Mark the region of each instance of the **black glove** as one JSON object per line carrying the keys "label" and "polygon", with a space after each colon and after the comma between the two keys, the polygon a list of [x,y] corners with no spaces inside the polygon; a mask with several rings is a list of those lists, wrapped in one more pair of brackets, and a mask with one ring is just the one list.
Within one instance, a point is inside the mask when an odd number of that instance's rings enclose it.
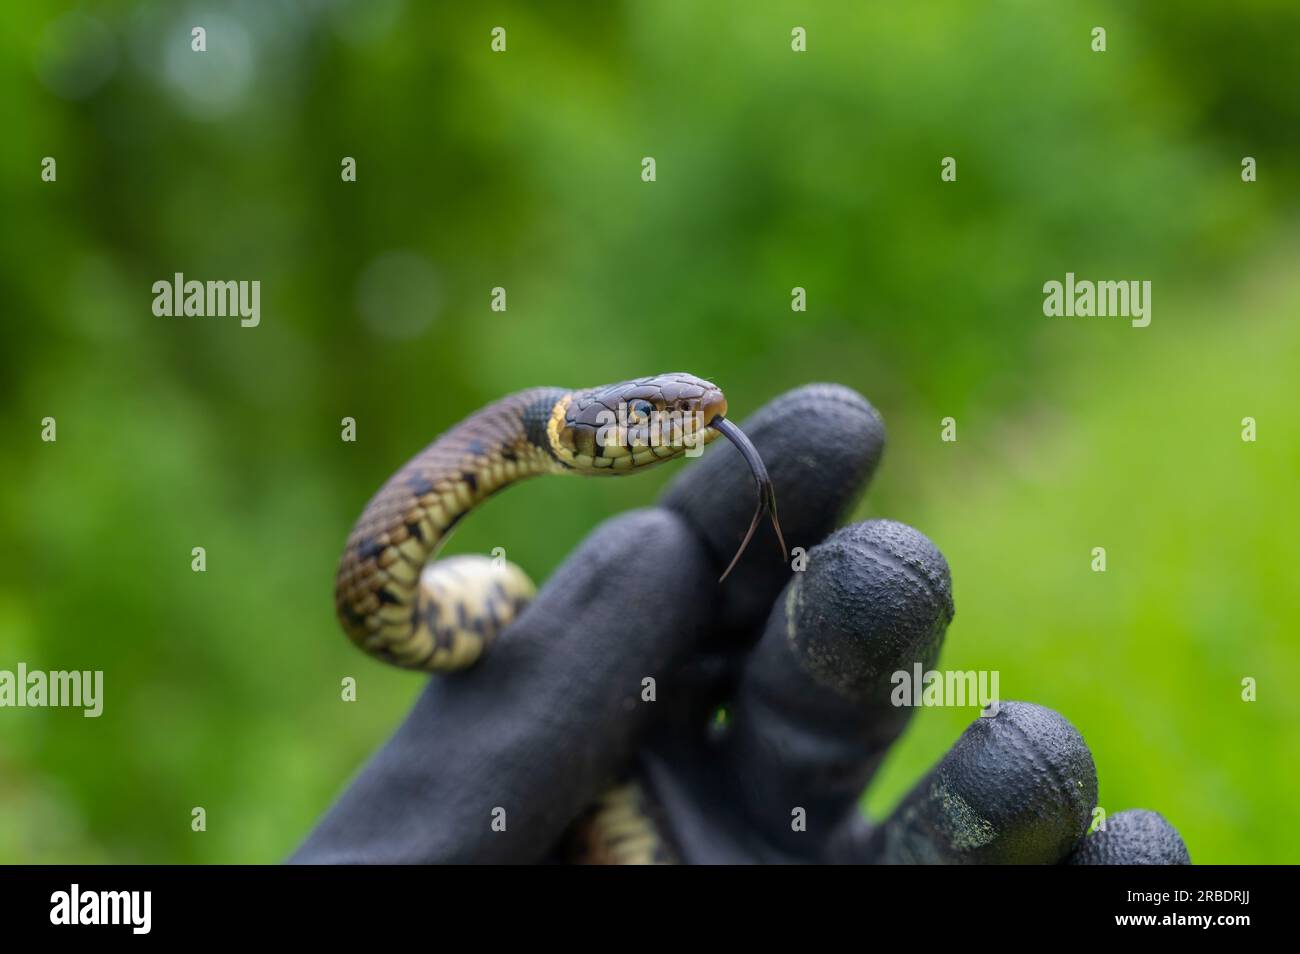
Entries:
{"label": "black glove", "polygon": [[769,526],[762,527],[728,580],[716,582],[753,516],[754,493],[749,469],[732,446],[717,444],[702,460],[689,462],[658,506],[610,519],[581,544],[480,663],[466,671],[432,679],[402,727],[369,762],[291,860],[299,862],[530,862],[552,860],[731,862],[753,861],[1187,863],[1187,852],[1177,832],[1154,812],[1125,812],[1110,818],[1105,831],[1085,838],[1097,792],[1095,767],[1080,734],[1060,715],[1030,703],[1001,703],[997,716],[978,718],[887,821],[873,827],[858,813],[859,796],[913,711],[891,703],[893,673],[934,667],[953,610],[948,564],[918,531],[891,521],[868,521],[831,532],[868,482],[884,447],[884,428],[876,411],[851,389],[818,384],[782,395],[743,425],[771,471],[787,545],[806,550],[806,568],[792,573]]}

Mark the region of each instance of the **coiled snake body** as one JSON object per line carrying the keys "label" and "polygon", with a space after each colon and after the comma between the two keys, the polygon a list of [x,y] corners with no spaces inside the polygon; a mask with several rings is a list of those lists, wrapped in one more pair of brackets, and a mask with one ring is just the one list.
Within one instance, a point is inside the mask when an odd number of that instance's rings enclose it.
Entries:
{"label": "coiled snake body", "polygon": [[769,514],[780,538],[773,491],[760,457],[742,433],[725,418],[726,398],[714,384],[677,372],[579,391],[538,387],[510,395],[483,408],[441,436],[397,471],[369,501],[348,539],[336,578],[336,607],[341,624],[352,640],[372,655],[406,668],[446,672],[472,665],[536,592],[527,575],[513,564],[474,554],[430,562],[457,522],[485,498],[516,481],[548,472],[611,475],[636,472],[701,447],[722,434],[737,445],[752,469],[759,489],[759,504],[736,558],[742,553],[763,515]]}

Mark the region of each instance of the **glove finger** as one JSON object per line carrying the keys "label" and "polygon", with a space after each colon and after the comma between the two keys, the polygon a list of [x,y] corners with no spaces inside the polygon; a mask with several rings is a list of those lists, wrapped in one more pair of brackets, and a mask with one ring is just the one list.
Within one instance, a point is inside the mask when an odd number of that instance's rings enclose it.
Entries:
{"label": "glove finger", "polygon": [[845,823],[844,832],[832,843],[833,860],[878,863],[973,864],[985,863],[1050,864],[1061,862],[1070,854],[1088,827],[1097,792],[1096,771],[1091,755],[1079,732],[1059,714],[1031,703],[1001,703],[996,716],[976,719],[934,769],[910,792],[890,817],[873,829],[855,811]]}
{"label": "glove finger", "polygon": [[[787,547],[810,549],[835,527],[866,486],[884,450],[884,424],[875,409],[856,391],[837,385],[807,385],[777,397],[744,422],[742,428],[758,450],[772,479]],[[682,514],[700,534],[712,556],[712,582],[717,579],[730,562],[750,524],[757,500],[751,471],[734,446],[717,440],[703,458],[686,467],[665,493],[661,505]],[[719,600],[718,637],[747,641],[766,618],[773,601],[790,574],[790,557],[781,558],[776,534],[766,522],[759,527],[742,558],[712,598]]]}
{"label": "glove finger", "polygon": [[765,632],[742,668],[723,751],[740,802],[753,825],[785,850],[813,856],[854,805],[913,710],[892,703],[894,672],[933,665],[953,614],[949,569],[941,553],[923,534],[898,522],[878,520],[845,526],[809,552],[806,571],[795,574],[771,612]]}
{"label": "glove finger", "polygon": [[1108,818],[1105,830],[1100,830],[1083,839],[1065,862],[1072,865],[1191,865],[1187,847],[1177,830],[1158,813],[1146,810],[1126,810]]}
{"label": "glove finger", "polygon": [[566,561],[485,658],[454,678],[431,680],[403,725],[361,771],[292,860],[307,863],[531,862],[545,857],[569,822],[607,787],[627,764],[655,707],[642,701],[643,680],[681,662],[709,624],[707,608],[716,584],[711,559],[695,531],[677,514],[654,508],[617,517],[598,528]]}

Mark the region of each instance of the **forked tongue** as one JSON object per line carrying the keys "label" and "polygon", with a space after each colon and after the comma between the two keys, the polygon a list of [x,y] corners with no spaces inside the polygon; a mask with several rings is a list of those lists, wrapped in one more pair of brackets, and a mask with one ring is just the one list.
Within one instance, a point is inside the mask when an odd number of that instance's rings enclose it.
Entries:
{"label": "forked tongue", "polygon": [[755,480],[758,496],[756,509],[748,529],[737,551],[719,580],[724,581],[745,551],[763,516],[769,515],[777,536],[783,562],[786,558],[787,551],[778,518],[774,488],[765,466],[756,448],[739,427],[722,416],[717,416],[708,424],[723,435],[738,449],[750,468]]}

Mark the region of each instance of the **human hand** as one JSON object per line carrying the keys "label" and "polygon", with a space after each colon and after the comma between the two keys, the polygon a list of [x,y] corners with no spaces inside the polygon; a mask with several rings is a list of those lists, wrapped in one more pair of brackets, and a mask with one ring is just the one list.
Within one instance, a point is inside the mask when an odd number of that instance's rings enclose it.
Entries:
{"label": "human hand", "polygon": [[832,532],[871,477],[884,447],[884,427],[871,405],[849,389],[820,384],[781,395],[744,425],[772,474],[787,543],[807,557],[798,573],[774,556],[776,533],[764,525],[726,582],[716,582],[752,515],[751,474],[734,448],[723,444],[685,469],[657,506],[610,519],[582,543],[478,665],[431,680],[398,732],[370,761],[292,859],[299,862],[391,862],[676,861],[714,863],[780,861],[876,862],[1186,863],[1188,853],[1176,831],[1153,812],[1127,812],[1112,816],[1105,831],[1084,839],[1096,799],[1096,770],[1081,736],[1061,715],[1028,703],[1001,703],[996,716],[977,719],[889,819],[873,827],[857,811],[861,793],[913,711],[890,703],[893,672],[932,668],[953,613],[948,566],[937,549],[916,530],[888,521],[867,521]]}

